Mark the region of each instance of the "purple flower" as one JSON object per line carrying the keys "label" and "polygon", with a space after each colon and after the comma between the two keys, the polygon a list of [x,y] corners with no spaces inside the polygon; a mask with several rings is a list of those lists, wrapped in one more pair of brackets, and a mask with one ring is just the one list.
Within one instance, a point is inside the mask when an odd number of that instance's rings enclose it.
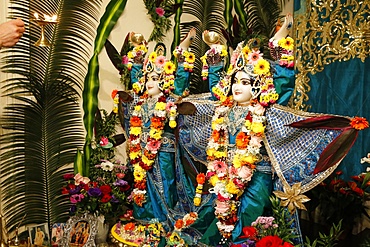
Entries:
{"label": "purple flower", "polygon": [[112,203],[119,203],[119,200],[114,196],[116,195],[112,195],[111,200]]}
{"label": "purple flower", "polygon": [[75,189],[71,189],[69,190],[69,194],[72,195],[79,194],[82,188],[80,186],[76,186],[78,187],[75,187]]}
{"label": "purple flower", "polygon": [[125,186],[129,183],[126,181],[121,179],[117,179],[113,184],[113,185],[121,187]]}
{"label": "purple flower", "polygon": [[72,205],[70,209],[70,213],[74,214],[72,213],[76,212],[77,208],[76,205]]}
{"label": "purple flower", "polygon": [[101,188],[90,188],[88,191],[88,195],[92,197],[99,197],[102,193],[100,189]]}
{"label": "purple flower", "polygon": [[165,10],[163,8],[159,7],[157,8],[156,9],[156,13],[161,17],[163,17],[165,13]]}

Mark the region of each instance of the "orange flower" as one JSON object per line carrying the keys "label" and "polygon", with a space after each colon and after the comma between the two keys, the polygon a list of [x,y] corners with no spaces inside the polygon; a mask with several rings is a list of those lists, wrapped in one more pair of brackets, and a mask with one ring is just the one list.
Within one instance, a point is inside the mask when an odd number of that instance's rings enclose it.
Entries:
{"label": "orange flower", "polygon": [[130,125],[133,127],[140,127],[142,124],[142,122],[140,118],[136,116],[132,116],[130,120]]}
{"label": "orange flower", "polygon": [[205,174],[203,173],[199,173],[196,178],[198,184],[204,184],[205,182]]}
{"label": "orange flower", "polygon": [[162,122],[161,118],[157,117],[152,117],[151,122],[151,127],[157,129],[163,129],[164,127],[163,120]]}
{"label": "orange flower", "polygon": [[189,215],[194,218],[197,218],[197,214],[194,212],[190,212]]}
{"label": "orange flower", "polygon": [[220,132],[217,130],[213,130],[212,135],[212,139],[213,137],[214,142],[218,142],[220,137]]}
{"label": "orange flower", "polygon": [[[134,202],[139,206],[142,207],[144,202],[145,202],[145,198],[144,194],[135,194],[133,197]],[[125,225],[125,229],[126,231],[126,227]]]}
{"label": "orange flower", "polygon": [[185,225],[188,226],[189,226],[195,222],[195,220],[193,219],[188,219],[187,221],[186,219]]}
{"label": "orange flower", "polygon": [[352,119],[350,125],[351,123],[351,127],[357,130],[362,130],[369,127],[369,124],[367,120],[365,119],[367,118],[358,117],[356,117]]}
{"label": "orange flower", "polygon": [[175,223],[175,228],[180,229],[183,227],[183,220],[182,219],[178,219]]}
{"label": "orange flower", "polygon": [[129,223],[127,223],[124,228],[126,232],[127,231],[133,231],[135,228],[135,223],[131,222]]}
{"label": "orange flower", "polygon": [[245,149],[248,145],[249,144],[250,136],[248,135],[244,132],[239,132],[236,138],[236,144],[237,148],[241,149]]}
{"label": "orange flower", "polygon": [[114,99],[118,92],[118,90],[116,89],[112,91],[111,96],[113,99]]}

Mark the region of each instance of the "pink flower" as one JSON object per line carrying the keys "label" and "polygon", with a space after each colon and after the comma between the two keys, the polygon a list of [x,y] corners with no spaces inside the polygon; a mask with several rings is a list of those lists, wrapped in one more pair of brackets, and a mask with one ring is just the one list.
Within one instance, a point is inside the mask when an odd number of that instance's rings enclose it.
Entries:
{"label": "pink flower", "polygon": [[287,68],[293,68],[294,66],[294,61],[290,61],[289,63],[288,61]]}
{"label": "pink flower", "polygon": [[241,178],[247,181],[250,181],[252,177],[252,172],[250,168],[246,166],[244,166],[240,168],[238,174]]}
{"label": "pink flower", "polygon": [[168,113],[171,109],[171,107],[175,106],[174,102],[170,101],[168,102],[167,102],[166,106],[166,110]]}
{"label": "pink flower", "polygon": [[125,54],[122,58],[122,64],[128,64],[129,60],[127,56]]}
{"label": "pink flower", "polygon": [[259,50],[255,51],[254,51],[248,55],[249,64],[256,65],[254,64],[258,64],[257,63],[260,58],[262,58],[263,54],[262,53],[261,55]]}
{"label": "pink flower", "polygon": [[251,136],[251,139],[249,143],[250,146],[259,148],[263,145],[260,143],[262,142],[262,138],[260,137],[255,136]]}
{"label": "pink flower", "polygon": [[90,180],[88,177],[84,177],[82,176],[78,173],[74,176],[75,181],[75,185],[79,185],[80,183],[87,184],[91,181]]}
{"label": "pink flower", "polygon": [[218,173],[226,173],[227,168],[228,168],[226,163],[222,161],[214,161],[213,164],[213,170],[217,171],[215,172]]}
{"label": "pink flower", "polygon": [[220,201],[216,200],[216,204],[215,211],[216,214],[221,214],[226,213],[229,209],[229,207],[228,202],[224,201]]}
{"label": "pink flower", "polygon": [[165,10],[163,8],[159,7],[156,8],[156,13],[161,17],[163,17],[165,13]]}
{"label": "pink flower", "polygon": [[108,138],[104,137],[101,137],[101,139],[99,143],[100,146],[106,146],[109,142]]}
{"label": "pink flower", "polygon": [[163,67],[166,59],[164,56],[158,56],[156,59],[155,65],[157,66],[155,67]]}
{"label": "pink flower", "polygon": [[261,104],[257,104],[253,107],[251,107],[253,112],[258,115],[260,115],[260,116],[264,114],[265,110],[265,109]]}
{"label": "pink flower", "polygon": [[79,202],[83,199],[84,199],[84,195],[82,194],[75,194],[71,196],[70,199],[71,203],[75,204]]}
{"label": "pink flower", "polygon": [[158,150],[160,148],[161,142],[160,142],[156,140],[151,140],[147,143],[147,147],[149,151],[154,152]]}
{"label": "pink flower", "polygon": [[116,174],[117,178],[121,179],[125,177],[125,174],[123,173],[118,173]]}
{"label": "pink flower", "polygon": [[234,176],[238,175],[238,171],[234,166],[230,166],[229,169],[229,176]]}

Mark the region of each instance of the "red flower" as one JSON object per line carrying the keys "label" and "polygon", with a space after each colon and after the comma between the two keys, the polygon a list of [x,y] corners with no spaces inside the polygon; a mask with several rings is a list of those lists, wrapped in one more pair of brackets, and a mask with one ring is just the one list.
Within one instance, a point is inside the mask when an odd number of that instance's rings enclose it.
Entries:
{"label": "red flower", "polygon": [[102,199],[101,197],[101,202],[104,203],[106,203],[110,201],[112,197],[113,196],[111,196],[108,194],[103,194]]}
{"label": "red flower", "polygon": [[283,243],[282,239],[281,239],[277,236],[265,236],[267,237],[263,237],[260,241],[257,242],[256,247],[281,247],[281,246]]}
{"label": "red flower", "polygon": [[63,187],[62,190],[62,194],[68,194],[69,192],[69,190],[65,187]]}
{"label": "red flower", "polygon": [[293,247],[295,246],[287,242],[284,242],[284,244],[280,246],[283,247]]}
{"label": "red flower", "polygon": [[112,190],[110,186],[108,185],[104,185],[100,186],[100,188],[101,192],[105,195],[110,193]]}
{"label": "red flower", "polygon": [[65,174],[64,176],[63,174],[63,179],[66,180],[70,180],[74,178],[74,174]]}
{"label": "red flower", "polygon": [[199,173],[196,178],[198,184],[204,184],[205,182],[205,177],[204,173]]}
{"label": "red flower", "polygon": [[243,230],[244,235],[240,236],[240,238],[248,238],[252,240],[255,240],[257,235],[257,229],[255,227],[251,226],[245,226],[247,227],[243,227],[242,232]]}

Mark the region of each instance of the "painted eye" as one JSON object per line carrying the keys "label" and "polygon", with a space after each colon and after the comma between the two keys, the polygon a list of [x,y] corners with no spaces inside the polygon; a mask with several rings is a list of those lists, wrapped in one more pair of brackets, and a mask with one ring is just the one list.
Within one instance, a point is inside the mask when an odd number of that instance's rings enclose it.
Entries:
{"label": "painted eye", "polygon": [[249,80],[242,80],[240,81],[242,85],[250,85],[251,83],[251,81]]}

